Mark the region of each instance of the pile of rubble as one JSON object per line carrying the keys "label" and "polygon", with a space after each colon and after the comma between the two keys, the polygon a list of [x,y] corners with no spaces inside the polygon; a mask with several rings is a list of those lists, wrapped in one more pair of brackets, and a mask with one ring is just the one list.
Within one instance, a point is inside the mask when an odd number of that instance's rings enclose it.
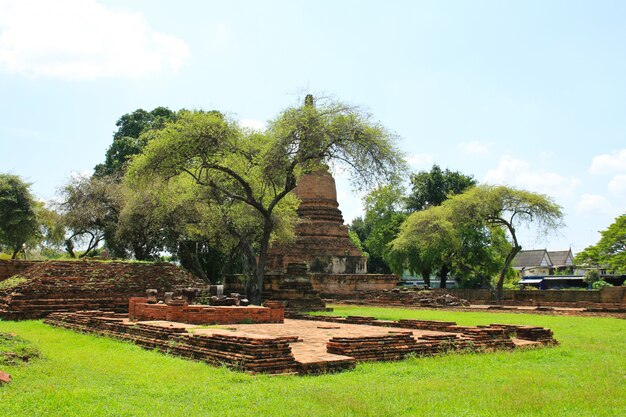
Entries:
{"label": "pile of rubble", "polygon": [[389,290],[384,290],[370,298],[368,302],[376,304],[418,305],[422,307],[454,307],[469,306],[470,304],[467,300],[445,293],[440,293],[428,290],[419,290],[412,288],[396,288]]}
{"label": "pile of rubble", "polygon": [[514,336],[520,339],[538,342],[547,345],[559,344],[554,338],[553,331],[550,329],[541,327],[521,325],[499,324],[491,324],[489,328],[500,328],[509,336]]}

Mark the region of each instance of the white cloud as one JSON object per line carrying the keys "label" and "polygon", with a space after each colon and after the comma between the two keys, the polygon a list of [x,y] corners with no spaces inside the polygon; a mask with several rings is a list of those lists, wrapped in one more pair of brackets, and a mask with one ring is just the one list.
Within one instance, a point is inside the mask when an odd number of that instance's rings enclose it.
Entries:
{"label": "white cloud", "polygon": [[494,184],[504,184],[557,197],[569,197],[580,184],[580,180],[574,177],[566,177],[554,172],[551,172],[544,169],[532,166],[529,162],[523,160],[515,159],[509,156],[503,156],[500,161],[499,165],[494,169],[489,170],[484,178],[484,182]]}
{"label": "white cloud", "polygon": [[614,211],[609,201],[603,196],[599,195],[587,194],[583,194],[577,204],[576,209],[577,213],[581,215],[593,215],[593,216],[610,214]]}
{"label": "white cloud", "polygon": [[239,121],[239,125],[244,128],[246,128],[257,131],[264,131],[267,127],[266,123],[262,121],[254,119],[244,119]]}
{"label": "white cloud", "polygon": [[589,171],[594,174],[602,174],[614,172],[626,172],[626,149],[622,149],[618,151],[614,151],[610,154],[604,154],[595,156],[592,161]]}
{"label": "white cloud", "polygon": [[456,147],[466,154],[475,155],[486,155],[489,151],[489,145],[480,141],[472,141],[468,142],[462,142]]}
{"label": "white cloud", "polygon": [[621,174],[616,176],[608,183],[608,188],[612,195],[619,197],[626,197],[626,175]]}
{"label": "white cloud", "polygon": [[434,160],[434,156],[431,154],[412,154],[414,155],[409,155],[406,159],[409,165],[414,168],[428,168],[433,164]]}
{"label": "white cloud", "polygon": [[66,79],[93,79],[101,77],[136,77],[165,70],[177,71],[190,57],[189,47],[181,39],[151,30],[141,13],[105,7],[94,0],[2,0],[0,18],[0,70],[21,75],[54,77]]}

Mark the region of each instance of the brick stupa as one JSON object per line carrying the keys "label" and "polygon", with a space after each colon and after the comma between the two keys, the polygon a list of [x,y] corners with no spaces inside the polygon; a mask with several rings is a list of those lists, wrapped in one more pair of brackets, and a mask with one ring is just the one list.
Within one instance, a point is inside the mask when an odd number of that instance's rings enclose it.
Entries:
{"label": "brick stupa", "polygon": [[299,180],[294,192],[301,201],[298,211],[300,221],[296,227],[296,241],[291,245],[276,245],[269,250],[268,257],[268,271],[284,273],[289,263],[295,263],[306,262],[311,273],[340,274],[365,274],[367,268],[366,259],[361,252],[350,240],[348,236],[348,227],[344,224],[342,214],[338,207],[335,180],[325,166],[315,171],[302,176]]}

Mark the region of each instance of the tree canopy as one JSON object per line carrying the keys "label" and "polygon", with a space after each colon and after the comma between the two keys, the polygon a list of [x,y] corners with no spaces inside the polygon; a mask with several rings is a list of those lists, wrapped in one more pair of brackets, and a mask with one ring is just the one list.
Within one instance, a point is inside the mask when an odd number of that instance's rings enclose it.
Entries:
{"label": "tree canopy", "polygon": [[626,273],[626,214],[617,217],[613,223],[605,230],[600,232],[602,236],[597,243],[586,248],[576,256],[576,262],[591,267],[598,267],[602,266],[607,267],[611,272],[621,274]]}
{"label": "tree canopy", "polygon": [[443,170],[435,163],[429,172],[425,171],[421,171],[410,176],[411,188],[411,193],[407,196],[406,203],[406,208],[409,212],[413,212],[425,209],[430,206],[439,206],[452,195],[459,194],[476,185],[476,180],[472,177],[457,171],[451,171],[448,169]]}
{"label": "tree canopy", "polygon": [[553,233],[563,225],[562,220],[563,215],[560,207],[549,196],[504,186],[481,185],[473,188],[464,193],[453,197],[444,204],[452,210],[457,221],[468,222],[477,222],[493,229],[500,229],[507,237],[510,246],[510,250],[502,262],[497,282],[497,289],[498,299],[502,300],[504,280],[513,260],[522,248],[517,235],[517,228],[522,227],[531,227],[539,234]]}
{"label": "tree canopy", "polygon": [[[248,295],[257,304],[261,300],[267,254],[270,242],[282,230],[292,230],[297,202],[291,192],[295,187],[298,176],[319,168],[321,164],[343,163],[352,175],[355,186],[368,187],[378,179],[388,179],[395,175],[403,164],[402,156],[395,146],[393,135],[357,108],[336,102],[314,103],[312,96],[307,96],[304,105],[288,108],[270,123],[266,132],[255,132],[243,129],[219,112],[181,111],[177,120],[166,124],[162,130],[149,131],[150,138],[142,153],[133,159],[127,175],[134,181],[148,181],[152,178],[170,179],[180,175],[187,175],[204,190],[205,202],[219,208],[222,227],[238,239],[250,254],[253,273],[248,288]],[[259,227],[244,227],[256,223]],[[250,230],[260,231],[255,236]]]}
{"label": "tree canopy", "polygon": [[[391,243],[398,235],[402,225],[410,214],[440,205],[449,197],[462,192],[475,184],[475,179],[457,171],[443,170],[436,164],[428,171],[421,171],[410,175],[411,190],[407,196],[403,187],[396,184],[386,185],[368,194],[365,199],[365,213],[360,230],[365,247],[370,257],[368,268],[369,272],[387,273],[391,271],[401,274],[407,269],[412,273],[421,275],[429,287],[431,274],[436,271],[440,277],[440,286],[445,287],[447,277],[451,267],[450,262],[436,257],[437,254],[443,256],[443,252],[431,251],[418,254],[415,244],[409,258],[409,252],[392,249]],[[361,226],[359,223],[353,223],[352,227]],[[427,248],[422,247],[423,252]]]}
{"label": "tree canopy", "polygon": [[124,257],[124,249],[118,245],[115,239],[115,232],[119,214],[122,206],[121,185],[111,177],[78,177],[73,179],[62,189],[63,202],[59,205],[70,233],[65,242],[67,251],[71,256],[75,256],[74,249],[76,244],[86,245],[86,249],[79,257],[84,257],[94,253],[100,243],[106,238],[108,246],[116,256]]}
{"label": "tree canopy", "polygon": [[146,136],[141,137],[142,133],[154,129],[161,129],[166,123],[176,119],[177,113],[170,110],[164,107],[158,107],[149,112],[142,109],[138,109],[133,112],[124,115],[116,122],[117,130],[113,136],[113,142],[107,150],[104,163],[97,165],[94,169],[94,176],[98,177],[109,176],[113,176],[120,179],[130,158],[134,155],[141,153],[146,144]]}
{"label": "tree canopy", "polygon": [[14,259],[27,243],[35,243],[39,236],[39,225],[36,214],[37,204],[30,191],[30,184],[24,182],[18,176],[7,174],[0,174],[0,243],[10,248]]}

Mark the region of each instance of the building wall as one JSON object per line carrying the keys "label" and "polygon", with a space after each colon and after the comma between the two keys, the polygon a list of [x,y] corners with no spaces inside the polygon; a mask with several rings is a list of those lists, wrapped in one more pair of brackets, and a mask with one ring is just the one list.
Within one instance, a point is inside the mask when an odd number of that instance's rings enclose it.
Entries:
{"label": "building wall", "polygon": [[[526,304],[559,303],[602,303],[626,305],[626,286],[604,288],[600,291],[568,290],[538,290],[534,291],[514,290],[504,290],[504,302]],[[473,303],[490,303],[494,301],[494,292],[488,289],[437,289],[433,291],[445,292],[450,294],[467,300]]]}

